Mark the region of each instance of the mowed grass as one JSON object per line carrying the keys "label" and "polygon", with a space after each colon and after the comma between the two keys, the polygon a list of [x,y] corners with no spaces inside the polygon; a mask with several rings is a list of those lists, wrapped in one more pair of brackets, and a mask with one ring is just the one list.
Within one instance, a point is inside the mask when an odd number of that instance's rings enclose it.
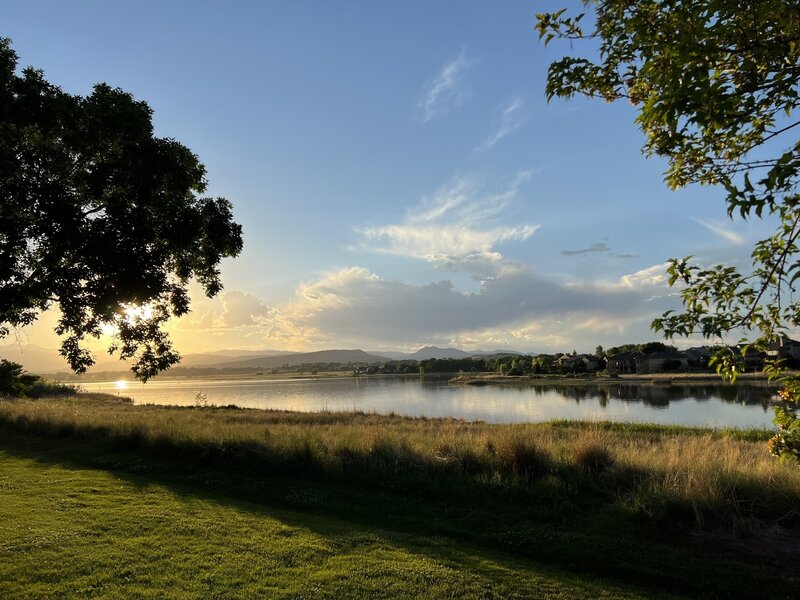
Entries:
{"label": "mowed grass", "polygon": [[342,597],[793,597],[800,584],[796,562],[800,500],[800,469],[767,456],[764,431],[713,431],[669,427],[568,423],[500,426],[457,421],[339,413],[308,414],[221,408],[177,408],[134,406],[96,395],[70,399],[0,402],[0,597],[79,595],[119,596]]}
{"label": "mowed grass", "polygon": [[[11,434],[2,445],[13,444],[13,451],[0,450],[0,598],[114,597],[119,598],[211,597],[340,598],[633,598],[645,596],[619,585],[582,581],[582,577],[464,545],[443,537],[386,531],[319,514],[240,501],[185,484],[176,486],[153,483],[146,477],[59,463],[50,443]],[[303,503],[303,497],[318,492],[290,488],[282,490],[284,504]]]}

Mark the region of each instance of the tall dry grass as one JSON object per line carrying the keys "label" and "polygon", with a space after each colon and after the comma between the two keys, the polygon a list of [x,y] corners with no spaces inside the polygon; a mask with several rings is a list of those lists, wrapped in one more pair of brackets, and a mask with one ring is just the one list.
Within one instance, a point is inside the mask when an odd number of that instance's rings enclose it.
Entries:
{"label": "tall dry grass", "polygon": [[122,450],[137,449],[159,458],[175,458],[261,474],[276,473],[319,477],[430,494],[463,494],[466,489],[491,494],[520,493],[530,500],[541,496],[543,488],[560,490],[556,501],[569,500],[577,506],[604,503],[658,521],[681,521],[703,526],[722,524],[739,526],[754,521],[800,525],[800,466],[776,461],[765,450],[765,432],[709,431],[648,426],[572,423],[493,425],[448,419],[409,418],[358,413],[305,413],[217,408],[135,406],[106,398],[78,397],[69,399],[0,401],[0,425],[41,435],[91,440]]}

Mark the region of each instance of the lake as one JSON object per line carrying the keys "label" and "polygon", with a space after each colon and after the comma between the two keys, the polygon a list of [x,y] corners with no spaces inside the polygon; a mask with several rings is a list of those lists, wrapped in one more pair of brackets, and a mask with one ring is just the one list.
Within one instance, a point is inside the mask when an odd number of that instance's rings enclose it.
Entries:
{"label": "lake", "polygon": [[775,389],[759,383],[730,386],[698,384],[682,385],[609,383],[600,385],[553,386],[549,385],[496,385],[476,386],[448,385],[448,377],[427,376],[423,377],[380,377],[273,380],[219,380],[197,379],[152,381],[146,384],[128,382],[124,387],[116,382],[97,382],[80,384],[88,391],[102,391],[131,397],[138,404],[195,405],[200,393],[208,404],[299,411],[359,411],[433,417],[451,417],[499,423],[537,422],[558,419],[603,420],[718,427],[773,427],[770,403],[776,398]]}

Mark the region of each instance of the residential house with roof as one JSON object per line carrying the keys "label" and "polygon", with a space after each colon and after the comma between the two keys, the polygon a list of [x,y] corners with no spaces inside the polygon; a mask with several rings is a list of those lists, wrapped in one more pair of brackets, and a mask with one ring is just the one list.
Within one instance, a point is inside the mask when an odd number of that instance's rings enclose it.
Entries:
{"label": "residential house with roof", "polygon": [[580,370],[591,371],[596,371],[600,366],[599,359],[595,356],[587,354],[565,354],[554,361],[562,368],[567,371],[576,371]]}
{"label": "residential house with roof", "polygon": [[623,352],[607,357],[607,372],[610,374],[629,374],[637,372],[637,361],[645,356],[645,355],[639,352]]}
{"label": "residential house with roof", "polygon": [[655,373],[659,372],[684,370],[688,369],[689,363],[689,357],[686,353],[680,352],[658,352],[647,355],[643,355],[636,360],[637,373]]}
{"label": "residential house with roof", "polygon": [[785,335],[781,335],[778,339],[769,345],[766,351],[766,356],[773,359],[800,359],[800,342],[792,339]]}

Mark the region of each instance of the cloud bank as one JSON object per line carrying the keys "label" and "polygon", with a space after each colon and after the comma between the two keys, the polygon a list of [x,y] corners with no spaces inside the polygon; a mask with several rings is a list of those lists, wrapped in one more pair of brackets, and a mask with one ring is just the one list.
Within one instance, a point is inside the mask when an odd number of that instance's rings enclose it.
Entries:
{"label": "cloud bank", "polygon": [[[501,346],[533,351],[560,351],[650,337],[648,327],[651,319],[676,303],[666,286],[665,265],[655,265],[611,282],[595,283],[556,280],[527,268],[506,269],[494,277],[482,281],[478,292],[462,293],[446,278],[422,286],[385,279],[363,267],[349,267],[329,272],[297,286],[293,299],[282,306],[268,306],[247,294],[230,291],[215,309],[220,316],[205,320],[205,326],[212,335],[229,336],[236,331],[240,341],[259,342],[262,348],[315,349],[327,347],[412,348],[425,344],[451,344],[468,348]],[[198,334],[203,324],[197,321],[193,333]]]}

